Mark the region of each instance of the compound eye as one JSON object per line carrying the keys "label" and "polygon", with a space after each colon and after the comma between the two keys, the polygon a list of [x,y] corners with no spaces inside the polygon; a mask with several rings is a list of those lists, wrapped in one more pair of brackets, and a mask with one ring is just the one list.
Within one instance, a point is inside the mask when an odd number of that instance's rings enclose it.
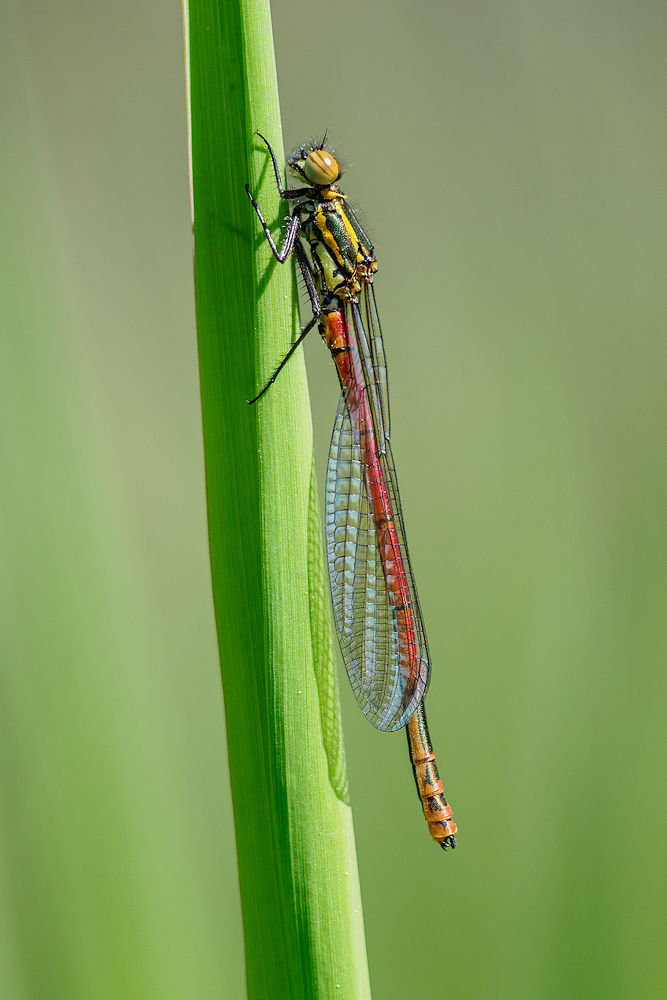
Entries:
{"label": "compound eye", "polygon": [[319,186],[326,186],[335,183],[338,179],[340,175],[340,168],[336,160],[333,155],[324,149],[317,149],[310,152],[304,164],[304,173],[307,179],[312,183]]}

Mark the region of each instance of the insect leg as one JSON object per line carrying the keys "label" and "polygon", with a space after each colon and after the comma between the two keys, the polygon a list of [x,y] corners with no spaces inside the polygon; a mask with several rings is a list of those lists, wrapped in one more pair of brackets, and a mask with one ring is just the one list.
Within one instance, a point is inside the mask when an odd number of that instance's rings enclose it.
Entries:
{"label": "insect leg", "polygon": [[268,382],[257,396],[247,402],[251,405],[261,398],[276,380],[279,374],[310,331],[320,318],[322,311],[316,288],[304,252],[299,243],[296,243],[295,248],[298,263],[309,294],[313,315],[308,324],[304,327],[296,341],[292,345],[289,350]]}

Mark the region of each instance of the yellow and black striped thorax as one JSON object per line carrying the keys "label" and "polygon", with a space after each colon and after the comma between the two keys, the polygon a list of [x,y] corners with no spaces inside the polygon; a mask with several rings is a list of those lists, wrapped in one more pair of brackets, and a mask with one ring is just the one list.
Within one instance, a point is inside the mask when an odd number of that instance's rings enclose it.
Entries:
{"label": "yellow and black striped thorax", "polygon": [[348,205],[345,196],[335,184],[313,193],[316,197],[305,200],[299,208],[301,227],[305,239],[302,244],[307,253],[316,283],[322,293],[337,296],[344,299],[356,300],[362,284],[369,284],[377,267],[373,247],[354,213]]}

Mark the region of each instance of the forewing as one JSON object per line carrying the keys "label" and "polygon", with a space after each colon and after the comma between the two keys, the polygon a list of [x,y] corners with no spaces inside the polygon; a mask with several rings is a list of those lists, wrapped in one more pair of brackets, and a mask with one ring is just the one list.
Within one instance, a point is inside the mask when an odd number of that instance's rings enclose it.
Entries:
{"label": "forewing", "polygon": [[381,328],[375,297],[373,284],[363,287],[360,303],[360,313],[364,319],[364,323],[358,332],[357,341],[363,340],[364,328],[368,333],[366,338],[370,349],[372,375],[372,380],[376,388],[378,407],[381,419],[379,430],[379,445],[384,452],[384,440],[389,440],[391,434],[388,379],[387,365]]}
{"label": "forewing", "polygon": [[[428,649],[408,554],[389,439],[383,436],[382,446],[375,438],[376,427],[385,427],[378,393],[384,379],[371,367],[373,354],[363,342],[360,350],[357,337],[350,337],[351,366],[355,374],[353,391],[342,395],[336,416],[327,469],[325,531],[334,616],[343,657],[356,698],[368,719],[380,730],[394,730],[406,725],[423,698],[429,675]],[[378,533],[378,486],[383,490],[382,521],[390,520],[394,528],[388,543],[386,529],[381,544]],[[397,574],[402,582],[399,600],[396,585]],[[354,327],[358,329],[359,316],[353,315]],[[374,507],[369,496],[369,489],[373,491]]]}

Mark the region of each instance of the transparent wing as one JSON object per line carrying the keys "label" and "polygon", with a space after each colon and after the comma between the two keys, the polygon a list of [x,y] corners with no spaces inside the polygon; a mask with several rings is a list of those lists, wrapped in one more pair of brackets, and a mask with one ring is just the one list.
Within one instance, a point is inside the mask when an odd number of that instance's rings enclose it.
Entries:
{"label": "transparent wing", "polygon": [[[335,621],[342,653],[355,695],[366,717],[380,730],[395,730],[407,724],[423,698],[429,675],[428,648],[407,548],[391,448],[385,430],[389,416],[382,411],[386,398],[386,369],[379,328],[371,327],[369,339],[358,305],[348,305],[345,316],[350,358],[334,427],[327,470],[325,531]],[[367,308],[365,314],[370,327],[374,317]]]}
{"label": "transparent wing", "polygon": [[380,323],[375,298],[374,285],[364,287],[361,308],[365,317],[365,328],[369,333],[368,339],[371,355],[371,363],[378,394],[379,411],[381,415],[381,425],[379,429],[379,443],[384,451],[382,438],[388,440],[391,435],[388,378],[387,365]]}
{"label": "transparent wing", "polygon": [[381,329],[375,301],[373,285],[363,287],[359,304],[349,304],[346,315],[346,325],[348,329],[348,338],[354,345],[351,349],[353,355],[352,360],[357,362],[359,381],[366,394],[367,406],[375,433],[377,445],[380,451],[384,451],[390,435],[389,396],[387,366]]}

